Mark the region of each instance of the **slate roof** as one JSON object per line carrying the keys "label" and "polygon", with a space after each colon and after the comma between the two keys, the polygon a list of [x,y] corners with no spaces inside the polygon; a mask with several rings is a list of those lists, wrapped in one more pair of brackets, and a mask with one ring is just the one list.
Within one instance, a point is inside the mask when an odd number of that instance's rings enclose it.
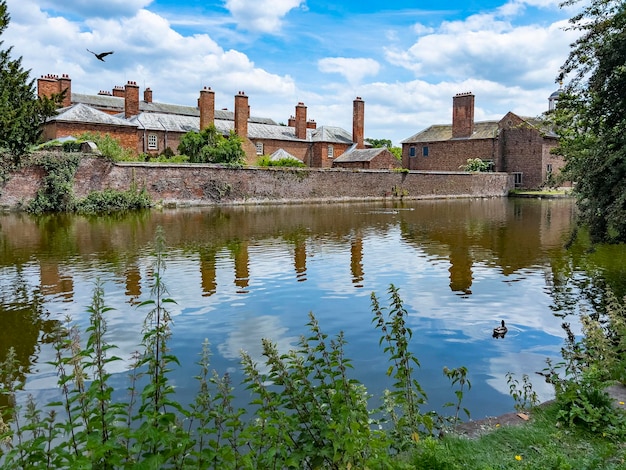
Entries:
{"label": "slate roof", "polygon": [[[353,144],[352,135],[345,130],[339,127],[329,126],[321,126],[316,129],[307,129],[307,140],[310,140],[314,142],[327,142],[332,143]],[[309,130],[312,132],[309,138]]]}
{"label": "slate roof", "polygon": [[[183,106],[141,101],[139,102],[140,114],[127,119],[124,114],[124,98],[107,95],[91,95],[72,93],[72,100],[76,102],[72,106],[58,110],[57,116],[50,118],[49,121],[94,123],[115,126],[130,126],[146,130],[184,133],[199,130],[199,111],[198,107]],[[315,129],[306,128],[306,139],[297,139],[294,127],[280,125],[270,118],[250,117],[248,121],[248,138],[266,140],[333,143],[340,144],[352,144],[352,135],[340,127],[328,126],[321,126]],[[218,131],[225,135],[234,130],[234,112],[216,109],[214,123]],[[99,110],[104,109],[119,112],[115,115]]]}
{"label": "slate roof", "polygon": [[[139,102],[139,112],[152,113],[169,114],[183,116],[191,116],[200,117],[199,107],[178,105],[155,102],[148,102],[141,100]],[[82,103],[97,108],[102,108],[115,111],[124,112],[124,98],[107,95],[92,95],[72,93],[72,103]],[[215,119],[228,120],[234,121],[234,111],[222,110],[215,109]],[[276,124],[275,121],[269,118],[251,116],[248,121],[266,124]]]}
{"label": "slate roof", "polygon": [[353,147],[338,157],[334,159],[334,162],[344,163],[351,162],[368,162],[372,161],[375,157],[384,152],[386,148],[357,149]]}
{"label": "slate roof", "polygon": [[68,107],[59,109],[56,116],[48,118],[48,121],[67,122],[75,122],[101,124],[114,126],[137,127],[136,124],[104,112],[82,103],[78,103]]}
{"label": "slate roof", "polygon": [[269,157],[271,161],[277,161],[285,159],[292,159],[300,161],[299,159],[288,152],[281,148],[273,152]]}

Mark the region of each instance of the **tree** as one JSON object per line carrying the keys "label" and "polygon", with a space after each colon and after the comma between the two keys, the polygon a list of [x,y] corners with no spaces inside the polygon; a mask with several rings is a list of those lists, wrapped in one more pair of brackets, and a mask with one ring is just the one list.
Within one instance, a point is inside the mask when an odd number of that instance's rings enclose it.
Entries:
{"label": "tree", "polygon": [[[582,32],[581,36],[572,44],[572,48],[559,76],[559,80],[570,79],[558,101],[552,119],[560,139],[556,152],[566,158],[565,175],[575,183],[575,190],[581,221],[587,225],[593,242],[626,242],[626,92],[626,4],[620,0],[590,0],[579,14],[570,19],[571,28]],[[568,6],[578,4],[583,0],[568,0],[561,5]]]}
{"label": "tree", "polygon": [[245,159],[245,154],[242,147],[242,140],[233,131],[227,139],[218,131],[213,124],[199,132],[191,131],[182,136],[178,149],[179,153],[188,156],[190,161],[196,163],[223,163],[231,165],[242,165]]}
{"label": "tree", "polygon": [[[24,154],[31,145],[37,142],[41,134],[42,126],[46,119],[55,114],[57,105],[62,98],[62,94],[49,98],[38,99],[33,80],[28,79],[30,71],[22,69],[21,58],[11,60],[12,47],[2,50],[4,42],[0,40],[0,148],[5,148],[13,158],[13,164],[19,163],[19,157]],[[0,0],[0,36],[9,24],[10,18],[5,0]]]}
{"label": "tree", "polygon": [[365,141],[369,143],[373,148],[381,148],[385,147],[400,161],[402,157],[402,149],[399,147],[393,147],[392,141],[388,139],[382,139],[366,138]]}

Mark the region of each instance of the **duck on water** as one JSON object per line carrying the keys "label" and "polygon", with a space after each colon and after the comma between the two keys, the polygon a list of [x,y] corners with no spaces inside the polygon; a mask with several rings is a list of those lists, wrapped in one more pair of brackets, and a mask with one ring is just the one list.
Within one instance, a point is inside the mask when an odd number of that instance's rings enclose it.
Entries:
{"label": "duck on water", "polygon": [[493,329],[493,337],[496,338],[504,338],[507,332],[508,332],[508,328],[505,326],[505,322],[503,319],[501,322],[501,326],[499,326]]}

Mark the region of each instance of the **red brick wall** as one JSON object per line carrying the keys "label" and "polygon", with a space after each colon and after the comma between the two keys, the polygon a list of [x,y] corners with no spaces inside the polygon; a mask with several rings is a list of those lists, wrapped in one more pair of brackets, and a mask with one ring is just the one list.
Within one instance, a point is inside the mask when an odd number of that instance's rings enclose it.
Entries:
{"label": "red brick wall", "polygon": [[[464,140],[455,140],[427,143],[403,144],[402,161],[403,167],[412,170],[439,171],[459,171],[460,167],[466,164],[468,159],[473,158],[479,158],[485,160],[496,160],[498,156],[498,143],[496,139],[466,139]],[[416,157],[409,157],[409,150],[412,145],[415,146]],[[428,147],[428,157],[422,156],[423,147]]]}
{"label": "red brick wall", "polygon": [[518,127],[504,130],[500,137],[503,141],[503,156],[504,170],[510,173],[522,173],[522,187],[527,188],[536,188],[541,186],[545,180],[545,168],[543,168],[543,138],[535,129],[528,127]]}
{"label": "red brick wall", "polygon": [[130,126],[121,128],[116,126],[112,126],[93,124],[56,122],[51,124],[46,125],[42,134],[43,140],[51,140],[62,137],[69,136],[77,137],[82,134],[87,132],[91,133],[108,134],[119,141],[122,147],[133,150],[137,148],[137,132],[136,128]]}

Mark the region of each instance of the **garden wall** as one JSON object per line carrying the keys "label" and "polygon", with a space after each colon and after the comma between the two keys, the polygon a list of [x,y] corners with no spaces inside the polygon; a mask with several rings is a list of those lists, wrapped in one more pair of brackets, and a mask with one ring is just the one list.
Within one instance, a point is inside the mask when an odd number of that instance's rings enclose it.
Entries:
{"label": "garden wall", "polygon": [[[105,159],[89,157],[82,160],[75,177],[74,190],[76,196],[83,197],[91,191],[109,188],[125,190],[135,185],[140,188],[145,187],[155,202],[161,202],[166,205],[197,205],[259,203],[322,202],[336,200],[348,201],[402,197],[409,199],[463,197],[499,197],[506,196],[513,183],[509,175],[501,173],[426,172],[414,171],[406,173],[388,170],[300,169],[260,168],[229,169],[214,165],[185,164],[112,163]],[[6,209],[18,209],[35,195],[44,172],[39,168],[29,167],[12,174],[0,190],[0,206]]]}

